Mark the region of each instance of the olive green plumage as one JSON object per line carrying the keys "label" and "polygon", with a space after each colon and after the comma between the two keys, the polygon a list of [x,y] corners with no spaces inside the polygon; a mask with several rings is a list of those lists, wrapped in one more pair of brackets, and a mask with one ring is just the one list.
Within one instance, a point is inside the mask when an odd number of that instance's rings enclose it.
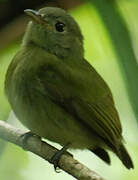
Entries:
{"label": "olive green plumage", "polygon": [[122,143],[122,130],[118,114],[116,110],[111,92],[108,86],[102,78],[90,64],[84,59],[83,50],[83,38],[79,27],[73,18],[65,11],[59,8],[45,7],[38,12],[31,10],[26,10],[26,12],[32,19],[27,28],[21,48],[12,61],[7,72],[5,84],[5,91],[12,108],[19,120],[34,133],[38,135],[60,144],[63,146],[68,143],[71,143],[70,148],[79,149],[89,149],[106,162],[110,164],[110,159],[106,150],[110,150],[114,152],[128,169],[133,168],[133,164],[130,157]]}

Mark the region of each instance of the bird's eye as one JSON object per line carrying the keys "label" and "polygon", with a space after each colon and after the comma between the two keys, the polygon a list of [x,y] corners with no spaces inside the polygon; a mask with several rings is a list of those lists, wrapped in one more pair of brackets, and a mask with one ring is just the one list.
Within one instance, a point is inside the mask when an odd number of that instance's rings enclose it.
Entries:
{"label": "bird's eye", "polygon": [[65,24],[61,22],[57,22],[55,25],[56,30],[59,32],[63,32],[64,30]]}

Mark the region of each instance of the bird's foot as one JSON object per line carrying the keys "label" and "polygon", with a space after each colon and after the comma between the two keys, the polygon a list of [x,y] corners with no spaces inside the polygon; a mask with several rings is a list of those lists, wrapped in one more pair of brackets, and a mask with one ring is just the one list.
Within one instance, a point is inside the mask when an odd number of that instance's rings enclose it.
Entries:
{"label": "bird's foot", "polygon": [[59,161],[61,156],[66,153],[70,155],[71,156],[73,156],[69,153],[65,151],[69,148],[70,144],[71,143],[69,143],[65,145],[62,149],[57,151],[52,157],[49,162],[53,164],[54,165],[54,169],[58,174],[60,171],[58,165]]}
{"label": "bird's foot", "polygon": [[21,135],[22,141],[22,146],[24,150],[27,150],[26,147],[27,142],[30,137],[33,137],[34,136],[39,138],[37,139],[41,139],[41,137],[37,135],[30,131],[28,132],[27,132]]}

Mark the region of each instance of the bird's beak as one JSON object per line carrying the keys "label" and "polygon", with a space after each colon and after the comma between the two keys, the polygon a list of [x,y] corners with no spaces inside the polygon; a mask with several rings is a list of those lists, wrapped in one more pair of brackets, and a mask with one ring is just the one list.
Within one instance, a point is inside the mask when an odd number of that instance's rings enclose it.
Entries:
{"label": "bird's beak", "polygon": [[46,23],[46,22],[42,16],[38,11],[30,9],[27,9],[23,11],[26,13],[30,18],[31,16],[31,19],[38,23],[42,24]]}

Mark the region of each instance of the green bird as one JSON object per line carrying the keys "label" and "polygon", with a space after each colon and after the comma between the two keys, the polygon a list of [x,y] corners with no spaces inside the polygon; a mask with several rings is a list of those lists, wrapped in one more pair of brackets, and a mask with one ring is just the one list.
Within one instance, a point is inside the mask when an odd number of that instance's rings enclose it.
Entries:
{"label": "green bird", "polygon": [[133,168],[133,163],[128,153],[123,144],[122,129],[120,121],[113,99],[112,94],[108,86],[101,76],[96,71],[84,58],[83,37],[79,27],[75,20],[67,12],[62,9],[53,7],[46,7],[37,11],[29,9],[25,10],[25,13],[30,16],[32,21],[29,22],[27,29],[25,33],[21,47],[13,59],[8,69],[5,82],[5,91],[12,108],[18,119],[35,134],[54,142],[58,143],[64,147],[68,144],[70,149],[88,149],[94,153],[107,163],[110,164],[110,158],[107,151],[111,151],[116,154],[125,166],[127,169]]}

